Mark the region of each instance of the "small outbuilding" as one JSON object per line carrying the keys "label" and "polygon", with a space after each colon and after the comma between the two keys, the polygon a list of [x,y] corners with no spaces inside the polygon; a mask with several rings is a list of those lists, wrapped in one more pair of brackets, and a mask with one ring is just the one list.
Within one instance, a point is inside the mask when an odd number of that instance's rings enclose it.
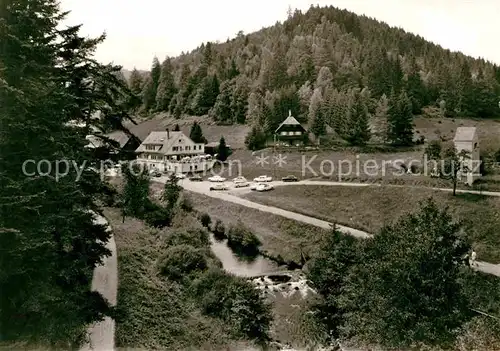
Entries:
{"label": "small outbuilding", "polygon": [[469,171],[461,175],[464,182],[470,185],[481,176],[480,171],[480,153],[478,136],[476,127],[458,127],[454,139],[453,139],[455,148],[459,154],[464,150],[467,154],[467,159],[463,162]]}

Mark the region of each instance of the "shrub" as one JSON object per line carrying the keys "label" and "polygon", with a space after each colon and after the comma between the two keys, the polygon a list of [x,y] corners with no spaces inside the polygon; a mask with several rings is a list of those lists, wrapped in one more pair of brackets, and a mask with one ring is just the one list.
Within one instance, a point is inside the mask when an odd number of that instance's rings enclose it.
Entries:
{"label": "shrub", "polygon": [[172,219],[172,211],[169,209],[158,205],[148,201],[146,207],[145,205],[145,210],[144,219],[148,225],[153,227],[160,228],[166,227],[171,225]]}
{"label": "shrub", "polygon": [[256,236],[250,229],[244,226],[242,222],[239,222],[235,225],[230,226],[227,237],[228,237],[228,245],[232,248],[236,250],[241,251],[245,253],[254,253],[258,251],[258,248],[261,244],[260,240]]}
{"label": "shrub", "polygon": [[425,150],[425,154],[427,155],[429,159],[439,160],[441,158],[442,148],[443,150],[442,143],[438,140],[434,140],[429,143],[429,144]]}
{"label": "shrub", "polygon": [[191,200],[183,194],[182,193],[179,202],[179,204],[181,209],[187,212],[192,212],[193,210],[193,206]]}
{"label": "shrub", "polygon": [[166,244],[169,246],[185,245],[189,245],[198,248],[205,248],[209,247],[210,243],[208,234],[205,230],[201,229],[192,228],[185,230],[186,229],[178,230],[168,234],[166,238]]}
{"label": "shrub", "polygon": [[215,237],[219,239],[223,239],[226,238],[225,227],[223,222],[219,219],[217,219],[214,226],[212,231]]}
{"label": "shrub", "polygon": [[195,272],[204,271],[207,267],[207,261],[202,251],[192,246],[183,244],[171,247],[166,250],[165,254],[160,263],[161,270],[161,274],[173,280],[179,280]]}
{"label": "shrub", "polygon": [[269,326],[272,318],[270,308],[259,295],[258,291],[252,284],[241,278],[230,275],[219,269],[215,269],[207,272],[194,282],[192,291],[196,299],[200,303],[204,313],[214,317],[220,318],[230,325],[235,337],[248,337],[263,341],[268,339]]}
{"label": "shrub", "polygon": [[204,228],[209,228],[211,223],[211,219],[210,215],[206,213],[202,213],[199,217],[199,219]]}

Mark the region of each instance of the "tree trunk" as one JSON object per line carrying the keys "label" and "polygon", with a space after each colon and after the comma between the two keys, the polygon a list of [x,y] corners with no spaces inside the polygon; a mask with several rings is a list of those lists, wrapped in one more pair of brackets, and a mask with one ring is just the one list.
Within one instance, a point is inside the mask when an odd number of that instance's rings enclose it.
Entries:
{"label": "tree trunk", "polygon": [[456,177],[455,178],[453,182],[453,196],[456,196],[456,192],[457,182],[458,181]]}

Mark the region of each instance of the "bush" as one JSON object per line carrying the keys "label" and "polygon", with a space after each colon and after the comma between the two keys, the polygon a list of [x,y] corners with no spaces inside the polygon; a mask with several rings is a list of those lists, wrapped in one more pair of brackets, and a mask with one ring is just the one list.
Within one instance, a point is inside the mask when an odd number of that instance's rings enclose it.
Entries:
{"label": "bush", "polygon": [[210,243],[208,233],[204,230],[200,228],[198,229],[193,228],[185,230],[186,229],[177,230],[173,232],[168,234],[165,241],[168,246],[188,245],[192,246],[196,248],[205,248],[209,247]]}
{"label": "bush", "polygon": [[214,235],[217,239],[222,239],[226,238],[225,227],[223,222],[219,219],[217,219],[214,226],[212,231]]}
{"label": "bush", "polygon": [[179,280],[195,272],[204,271],[207,267],[207,261],[202,251],[192,246],[183,244],[171,247],[166,250],[165,254],[160,263],[161,270],[161,274],[173,280]]}
{"label": "bush", "polygon": [[202,213],[199,217],[199,219],[204,228],[209,228],[211,223],[211,219],[210,215],[206,213]]}
{"label": "bush", "polygon": [[248,337],[262,341],[269,340],[268,336],[269,326],[272,318],[270,308],[259,295],[258,291],[252,284],[241,278],[230,275],[218,269],[214,269],[207,272],[194,282],[192,291],[196,299],[200,303],[204,313],[214,317],[220,318],[230,325],[235,337]]}
{"label": "bush", "polygon": [[244,226],[242,222],[239,222],[235,225],[230,226],[227,237],[228,237],[228,245],[235,250],[250,254],[258,252],[258,248],[261,244],[260,240],[256,236],[250,229]]}
{"label": "bush", "polygon": [[172,211],[169,209],[155,204],[151,202],[147,202],[147,204],[145,207],[145,213],[143,217],[147,224],[152,227],[161,228],[171,225],[172,221]]}
{"label": "bush", "polygon": [[183,194],[182,193],[179,203],[181,209],[187,212],[192,212],[193,210],[193,206],[191,200]]}

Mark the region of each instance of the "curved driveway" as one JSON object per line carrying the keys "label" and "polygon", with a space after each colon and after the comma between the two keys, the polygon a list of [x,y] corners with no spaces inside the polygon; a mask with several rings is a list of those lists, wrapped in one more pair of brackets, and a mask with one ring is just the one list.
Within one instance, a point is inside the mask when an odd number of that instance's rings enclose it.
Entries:
{"label": "curved driveway", "polygon": [[[326,229],[331,228],[332,223],[308,216],[274,207],[261,204],[238,197],[238,195],[250,191],[249,188],[235,188],[231,187],[229,191],[209,191],[211,183],[206,181],[200,182],[192,182],[186,179],[182,179],[179,183],[184,189],[247,207],[274,214],[294,220]],[[342,186],[359,187],[378,186],[382,186],[381,184],[363,183],[349,183],[322,181],[306,180],[298,182],[288,182],[276,181],[272,183],[275,186],[300,185]],[[500,265],[477,261],[476,269],[486,273],[495,275],[500,277]],[[337,225],[340,231],[346,234],[362,238],[372,237],[372,234],[359,230],[345,226]],[[460,190],[457,189],[457,193],[463,193],[480,194],[488,196],[495,196],[500,197],[500,192],[495,192]],[[452,192],[452,189],[444,188],[425,188],[440,191]],[[154,180],[163,184],[166,180],[166,177],[161,177]],[[383,185],[393,187],[405,187],[400,185]],[[232,183],[228,181],[226,184]]]}

